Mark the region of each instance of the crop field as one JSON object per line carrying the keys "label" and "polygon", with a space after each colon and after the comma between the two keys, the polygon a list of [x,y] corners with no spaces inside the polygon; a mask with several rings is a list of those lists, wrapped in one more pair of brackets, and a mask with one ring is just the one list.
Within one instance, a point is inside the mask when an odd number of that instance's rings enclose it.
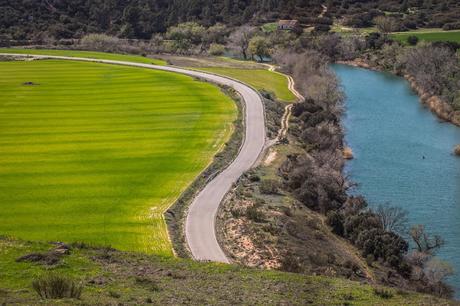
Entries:
{"label": "crop field", "polygon": [[232,68],[210,67],[197,68],[197,69],[231,77],[244,82],[259,90],[265,90],[273,92],[278,99],[288,102],[293,102],[296,98],[292,92],[288,89],[288,79],[282,74],[262,69],[244,69]]}
{"label": "crop field", "polygon": [[443,29],[422,29],[424,30],[419,30],[407,32],[400,32],[391,34],[390,37],[394,39],[406,43],[408,36],[417,36],[420,40],[432,42],[437,41],[450,41],[460,43],[460,30],[446,31],[441,30]]}
{"label": "crop field", "polygon": [[32,54],[47,55],[60,56],[92,58],[97,59],[116,60],[150,64],[163,65],[167,64],[164,61],[135,55],[128,55],[111,53],[101,52],[86,51],[68,50],[59,50],[37,49],[6,48],[0,48],[0,53]]}
{"label": "crop field", "polygon": [[210,162],[230,136],[237,111],[234,102],[216,87],[183,75],[131,67],[56,60],[0,62],[0,235],[9,235],[29,240],[60,241],[68,242],[81,241],[92,244],[107,245],[123,250],[138,251],[168,256],[173,254],[162,213]]}

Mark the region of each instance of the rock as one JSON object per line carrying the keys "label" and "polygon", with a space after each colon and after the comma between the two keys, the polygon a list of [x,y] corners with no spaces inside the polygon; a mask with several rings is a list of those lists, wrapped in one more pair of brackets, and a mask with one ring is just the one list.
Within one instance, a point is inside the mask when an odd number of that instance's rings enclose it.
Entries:
{"label": "rock", "polygon": [[70,253],[70,247],[63,243],[59,242],[54,244],[56,245],[55,249],[52,252],[58,255],[69,255]]}
{"label": "rock", "polygon": [[30,253],[32,254],[25,255],[15,260],[18,262],[32,262],[50,266],[55,265],[60,261],[60,256],[56,254],[52,253]]}
{"label": "rock", "polygon": [[343,155],[344,159],[349,160],[353,159],[354,158],[352,149],[349,147],[345,147],[343,150]]}
{"label": "rock", "polygon": [[454,154],[458,156],[460,156],[460,144],[456,146],[454,150]]}

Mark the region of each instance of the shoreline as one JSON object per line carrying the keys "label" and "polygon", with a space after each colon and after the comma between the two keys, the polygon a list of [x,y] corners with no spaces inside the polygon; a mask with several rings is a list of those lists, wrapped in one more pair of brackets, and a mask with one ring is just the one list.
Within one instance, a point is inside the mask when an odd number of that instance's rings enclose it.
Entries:
{"label": "shoreline", "polygon": [[[454,111],[450,105],[442,100],[439,96],[434,95],[422,89],[417,83],[414,77],[408,74],[404,74],[402,77],[408,81],[411,88],[418,96],[422,105],[427,106],[433,114],[434,114],[440,119],[460,127],[460,111]],[[334,63],[346,65],[359,68],[363,68],[375,71],[386,72],[378,67],[376,67],[371,65],[363,59],[357,59],[350,61],[337,61]],[[395,75],[394,73],[391,74]]]}

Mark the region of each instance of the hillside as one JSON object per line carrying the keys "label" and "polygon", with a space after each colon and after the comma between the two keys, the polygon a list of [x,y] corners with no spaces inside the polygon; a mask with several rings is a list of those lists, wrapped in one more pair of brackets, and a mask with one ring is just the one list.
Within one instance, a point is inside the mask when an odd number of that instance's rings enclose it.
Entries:
{"label": "hillside", "polygon": [[283,304],[298,305],[302,304],[353,305],[453,305],[454,303],[429,296],[380,287],[376,288],[365,284],[332,278],[312,276],[244,268],[237,266],[195,262],[188,260],[169,259],[135,253],[120,252],[109,248],[99,248],[77,243],[70,247],[58,244],[30,242],[0,237],[0,265],[2,276],[0,280],[0,303],[13,304],[17,303],[31,305],[46,304],[45,300],[40,300],[32,288],[32,281],[41,275],[51,272],[70,275],[74,281],[82,285],[83,289],[80,299],[68,299],[60,301],[66,305],[81,304],[156,304],[160,305],[171,304],[211,304],[220,305],[243,304],[251,305],[260,304]]}
{"label": "hillside", "polygon": [[238,25],[250,22],[262,23],[287,18],[298,18],[303,24],[330,23],[332,17],[340,19],[345,16],[350,26],[363,27],[370,26],[374,17],[378,15],[391,14],[403,19],[405,28],[422,27],[442,27],[448,24],[449,28],[456,28],[460,14],[460,5],[457,1],[381,0],[362,1],[344,0],[331,0],[326,2],[328,9],[323,18],[316,18],[324,10],[321,6],[325,2],[317,0],[301,1],[290,0],[286,1],[276,0],[265,1],[251,0],[230,1],[226,0],[177,0],[173,1],[153,0],[119,1],[121,0],[99,1],[71,0],[10,1],[0,1],[0,39],[9,39],[20,40],[53,37],[59,39],[79,38],[86,33],[102,32],[126,38],[150,39],[153,33],[164,32],[169,26],[186,21],[198,21],[204,25],[223,23],[227,25]]}

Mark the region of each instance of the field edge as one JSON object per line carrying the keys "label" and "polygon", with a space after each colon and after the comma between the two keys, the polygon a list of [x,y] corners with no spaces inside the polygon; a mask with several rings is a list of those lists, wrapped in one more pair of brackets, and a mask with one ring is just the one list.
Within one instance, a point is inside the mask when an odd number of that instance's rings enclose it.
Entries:
{"label": "field edge", "polygon": [[239,94],[232,88],[224,86],[213,85],[220,87],[222,92],[228,96],[234,101],[237,108],[237,116],[233,123],[233,129],[228,140],[224,144],[221,150],[215,154],[211,163],[200,173],[197,176],[170,207],[166,210],[164,214],[169,236],[173,249],[175,255],[181,258],[192,258],[191,252],[189,251],[185,235],[185,222],[188,208],[191,203],[197,194],[204,188],[206,184],[231,164],[236,157],[243,142],[244,136],[244,109]]}

